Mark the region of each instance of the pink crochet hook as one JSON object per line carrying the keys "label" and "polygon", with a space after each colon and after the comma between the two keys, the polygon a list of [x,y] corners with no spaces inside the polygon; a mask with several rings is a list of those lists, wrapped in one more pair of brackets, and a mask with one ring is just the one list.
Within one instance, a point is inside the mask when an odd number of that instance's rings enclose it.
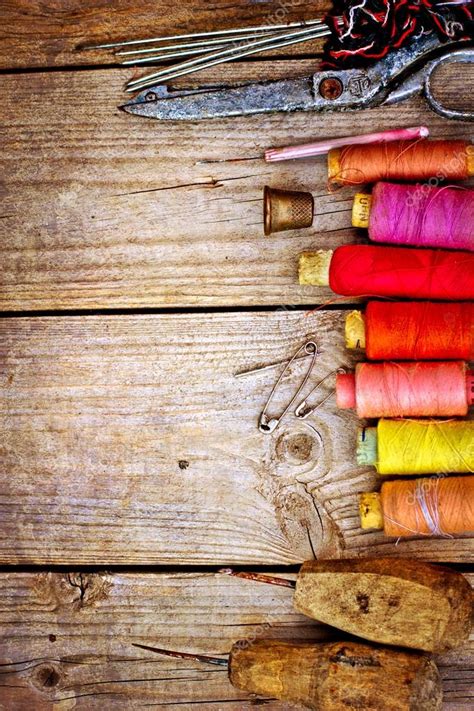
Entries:
{"label": "pink crochet hook", "polygon": [[324,141],[280,148],[272,148],[265,151],[265,161],[270,162],[275,162],[299,158],[303,158],[327,154],[330,150],[344,146],[351,145],[357,145],[375,143],[399,140],[411,140],[419,138],[425,138],[429,136],[429,129],[424,126],[417,127],[397,129],[352,137],[347,137],[336,139],[331,139]]}

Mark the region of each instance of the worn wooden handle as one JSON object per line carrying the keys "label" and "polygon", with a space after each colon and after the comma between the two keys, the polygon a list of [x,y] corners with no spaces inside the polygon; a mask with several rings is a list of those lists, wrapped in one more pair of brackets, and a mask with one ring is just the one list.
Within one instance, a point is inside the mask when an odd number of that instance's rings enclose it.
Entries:
{"label": "worn wooden handle", "polygon": [[310,617],[371,641],[417,649],[434,653],[443,652],[463,644],[469,637],[472,621],[472,588],[462,574],[452,570],[409,559],[379,558],[350,560],[310,561],[303,564],[297,579],[294,602],[296,610]]}
{"label": "worn wooden handle", "polygon": [[238,642],[232,649],[229,662],[229,673],[232,684],[245,691],[299,704],[320,711],[339,711],[359,709],[366,711],[435,711],[441,708],[442,700],[441,685],[437,667],[426,654],[373,647],[367,644],[348,642],[326,643],[293,642],[269,640],[259,640],[253,643]]}

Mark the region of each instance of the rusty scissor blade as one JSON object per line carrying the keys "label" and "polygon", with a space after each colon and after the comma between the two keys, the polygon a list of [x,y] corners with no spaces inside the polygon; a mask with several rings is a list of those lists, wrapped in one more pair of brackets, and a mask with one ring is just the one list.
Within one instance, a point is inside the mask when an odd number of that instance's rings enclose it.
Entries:
{"label": "rusty scissor blade", "polygon": [[120,108],[126,112],[146,117],[164,120],[194,120],[285,111],[310,110],[314,108],[313,76],[299,79],[280,80],[257,83],[251,83],[239,86],[214,88],[184,91],[169,91],[163,86],[149,88],[140,93],[131,101]]}

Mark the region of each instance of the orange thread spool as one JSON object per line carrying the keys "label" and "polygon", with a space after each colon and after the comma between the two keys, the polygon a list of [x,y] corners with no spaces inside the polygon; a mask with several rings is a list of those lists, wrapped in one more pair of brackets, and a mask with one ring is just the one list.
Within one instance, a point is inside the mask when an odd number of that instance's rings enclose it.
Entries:
{"label": "orange thread spool", "polygon": [[474,477],[430,478],[387,482],[382,487],[380,496],[384,522],[384,532],[387,536],[402,537],[413,535],[450,535],[474,532]]}
{"label": "orange thread spool", "polygon": [[370,302],[367,306],[365,316],[366,356],[372,360],[435,360],[462,359],[468,361],[474,359],[474,303],[460,303],[404,302],[396,303]]}
{"label": "orange thread spool", "polygon": [[415,141],[396,141],[388,143],[348,146],[328,152],[329,183],[339,185],[351,185],[376,182],[381,180],[392,179],[405,181],[428,180],[435,178],[458,180],[465,179],[474,173],[474,148],[469,142],[457,140],[440,140],[436,141],[424,140]]}

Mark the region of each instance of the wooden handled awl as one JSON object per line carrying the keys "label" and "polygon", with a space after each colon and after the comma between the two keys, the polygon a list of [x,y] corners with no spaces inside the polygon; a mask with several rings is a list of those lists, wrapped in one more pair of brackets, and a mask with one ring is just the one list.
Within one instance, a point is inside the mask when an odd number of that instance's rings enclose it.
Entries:
{"label": "wooden handled awl", "polygon": [[238,643],[232,648],[229,661],[229,674],[232,684],[242,690],[298,704],[319,711],[413,711],[435,711],[441,708],[442,700],[441,684],[437,668],[432,660],[424,654],[372,647],[366,644],[351,642],[321,643],[258,640],[252,644]]}
{"label": "wooden handled awl", "polygon": [[441,710],[442,696],[440,677],[435,664],[428,656],[422,653],[372,647],[367,644],[352,642],[317,643],[268,640],[246,641],[242,640],[233,646],[228,661],[222,658],[165,650],[138,644],[134,646],[171,657],[178,657],[227,666],[230,680],[234,686],[249,693],[302,705],[307,708],[322,711],[433,711]]}
{"label": "wooden handled awl", "polygon": [[[295,585],[294,607],[297,611],[319,621],[371,641],[437,653],[458,647],[468,639],[471,629],[473,595],[471,587],[461,573],[415,560],[391,558],[368,558],[362,559],[308,561],[301,566]],[[255,579],[264,582],[285,582],[291,586],[291,582],[256,574],[231,572],[234,576]]]}

